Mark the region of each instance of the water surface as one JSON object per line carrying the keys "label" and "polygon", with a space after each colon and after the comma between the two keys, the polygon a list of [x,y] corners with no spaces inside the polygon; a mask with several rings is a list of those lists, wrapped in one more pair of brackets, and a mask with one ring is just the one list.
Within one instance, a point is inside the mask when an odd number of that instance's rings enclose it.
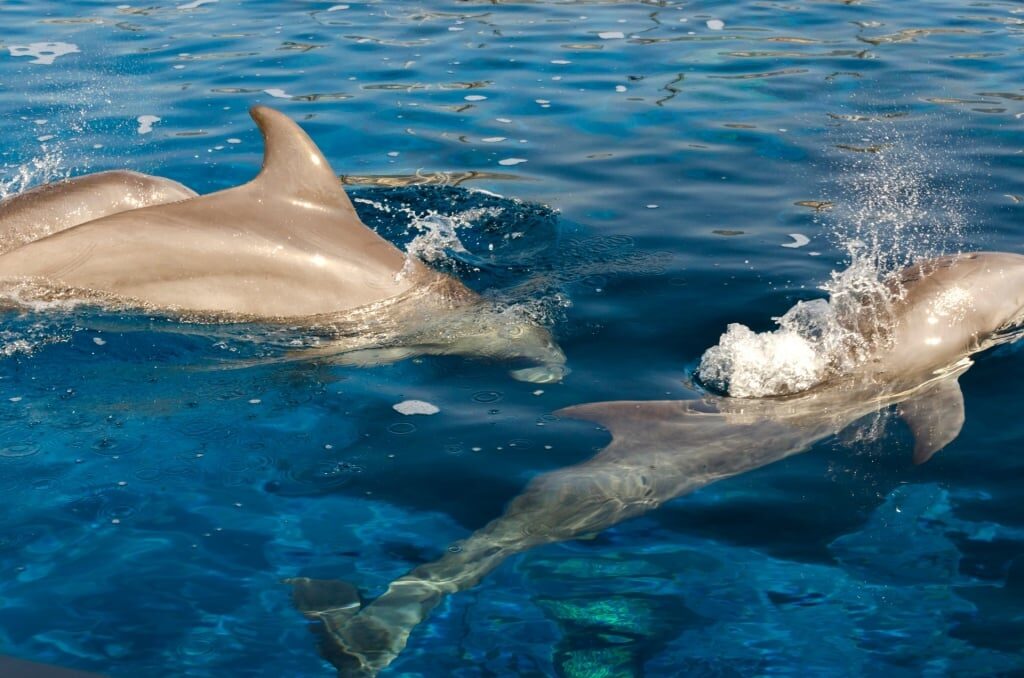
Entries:
{"label": "water surface", "polygon": [[[890,261],[961,248],[1020,251],[1024,13],[1009,2],[499,2],[369,3],[215,1],[141,6],[33,1],[4,3],[0,79],[3,180],[8,192],[69,175],[123,167],[174,178],[204,193],[245,182],[258,168],[262,143],[245,110],[257,102],[278,107],[301,122],[349,184],[365,221],[403,245],[438,223],[455,229],[436,264],[502,303],[528,305],[553,327],[574,371],[562,384],[540,387],[511,381],[504,364],[435,356],[367,370],[300,363],[221,369],[266,351],[259,341],[145,316],[61,308],[4,314],[0,368],[0,568],[0,650],[7,654],[120,676],[332,675],[281,580],[299,575],[350,580],[370,595],[493,519],[536,475],[587,459],[608,442],[607,433],[551,418],[558,407],[595,400],[693,397],[692,371],[731,321],[764,330],[796,301],[815,298],[857,238]],[[986,355],[962,379],[968,419],[960,438],[923,467],[912,465],[909,433],[891,416],[879,434],[874,421],[806,453],[713,485],[591,539],[541,547],[510,560],[473,590],[450,597],[415,633],[388,675],[989,675],[1024,671],[1024,527],[1018,406],[1024,363],[1012,346]],[[437,415],[406,417],[391,407],[412,398],[439,406]]]}

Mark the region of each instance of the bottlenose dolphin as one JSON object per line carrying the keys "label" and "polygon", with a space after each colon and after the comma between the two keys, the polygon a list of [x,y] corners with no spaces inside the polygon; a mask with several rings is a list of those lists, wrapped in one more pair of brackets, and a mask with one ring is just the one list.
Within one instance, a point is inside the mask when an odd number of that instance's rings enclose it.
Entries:
{"label": "bottlenose dolphin", "polygon": [[125,170],[116,170],[86,175],[40,186],[0,201],[0,254],[64,230],[108,215],[149,206],[165,204],[196,197],[195,192],[175,181]]}
{"label": "bottlenose dolphin", "polygon": [[886,299],[870,298],[843,320],[851,327],[871,327],[873,350],[855,371],[839,375],[801,393],[771,398],[737,398],[708,394],[695,400],[598,402],[556,410],[556,416],[597,422],[612,434],[611,444],[587,461],[536,477],[499,517],[464,540],[455,543],[441,559],[419,566],[391,583],[384,593],[365,606],[356,588],[343,582],[293,578],[295,605],[319,626],[322,651],[343,676],[372,676],[390,664],[403,649],[411,632],[445,596],[470,588],[507,558],[539,545],[591,535],[697,489],[803,451],[866,416],[894,405],[915,436],[914,461],[921,464],[957,437],[964,421],[964,403],[957,379],[972,363],[969,356],[999,343],[1015,340],[1024,318],[1024,257],[1012,254],[980,253],[924,261],[886,280],[892,295]]}
{"label": "bottlenose dolphin", "polygon": [[[39,217],[62,213],[63,205],[82,191],[98,198],[78,201],[89,220],[53,218],[36,239],[0,253],[0,280],[15,284],[81,291],[84,296],[206,319],[267,321],[314,327],[330,337],[329,345],[309,355],[340,356],[338,362],[378,364],[421,353],[479,355],[502,358],[527,358],[539,365],[515,371],[512,376],[532,382],[556,381],[566,373],[565,358],[546,329],[524,317],[495,309],[457,280],[432,269],[413,256],[407,255],[361,222],[334,172],[314,142],[287,115],[259,105],[249,111],[264,136],[265,156],[261,172],[249,183],[215,193],[173,201],[150,197],[148,206],[122,211],[110,195],[118,192],[100,179],[98,189],[86,179],[51,186],[18,198],[9,211],[23,223],[31,210]],[[11,227],[23,240],[31,237],[30,229]],[[161,184],[160,196],[175,193]]]}

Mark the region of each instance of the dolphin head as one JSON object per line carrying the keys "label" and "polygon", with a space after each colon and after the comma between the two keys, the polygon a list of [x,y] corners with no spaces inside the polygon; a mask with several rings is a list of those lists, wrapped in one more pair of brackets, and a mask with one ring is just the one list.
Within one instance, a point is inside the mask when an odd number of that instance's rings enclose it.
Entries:
{"label": "dolphin head", "polygon": [[983,253],[970,258],[966,258],[965,265],[974,264],[978,269],[974,275],[979,293],[975,295],[973,313],[980,332],[988,331],[1001,335],[1019,330],[1024,322],[1024,256],[1011,253]]}
{"label": "dolphin head", "polygon": [[992,345],[1015,339],[1024,322],[1024,255],[998,252],[979,252],[929,260],[902,271],[898,284],[902,290],[901,298],[894,307],[896,324],[891,343],[891,358],[894,365],[941,367]]}

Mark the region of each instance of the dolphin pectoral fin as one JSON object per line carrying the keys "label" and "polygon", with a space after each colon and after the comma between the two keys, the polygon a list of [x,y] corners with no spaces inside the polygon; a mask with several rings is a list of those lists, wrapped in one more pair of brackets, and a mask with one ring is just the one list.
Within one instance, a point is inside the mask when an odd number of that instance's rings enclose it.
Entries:
{"label": "dolphin pectoral fin", "polygon": [[915,464],[924,464],[936,453],[953,441],[959,434],[965,420],[963,394],[956,379],[945,379],[900,404],[898,410],[901,417],[907,424],[915,438],[913,460]]}

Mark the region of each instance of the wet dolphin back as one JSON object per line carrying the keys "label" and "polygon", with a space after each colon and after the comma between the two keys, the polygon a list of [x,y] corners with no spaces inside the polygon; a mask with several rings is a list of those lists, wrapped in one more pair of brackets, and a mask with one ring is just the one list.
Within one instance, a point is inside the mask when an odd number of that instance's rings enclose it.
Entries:
{"label": "wet dolphin back", "polygon": [[72,227],[110,215],[147,206],[166,204],[194,197],[196,193],[183,185],[170,180],[129,171],[109,171],[79,177],[41,186],[0,201],[0,254]]}
{"label": "wet dolphin back", "polygon": [[265,162],[258,176],[245,184],[195,198],[108,215],[47,236],[0,255],[0,276],[10,279],[31,278],[40,283],[113,295],[138,305],[182,311],[268,318],[294,318],[341,312],[395,297],[440,276],[362,224],[329,164],[306,133],[286,115],[260,106],[250,111],[265,138]]}

